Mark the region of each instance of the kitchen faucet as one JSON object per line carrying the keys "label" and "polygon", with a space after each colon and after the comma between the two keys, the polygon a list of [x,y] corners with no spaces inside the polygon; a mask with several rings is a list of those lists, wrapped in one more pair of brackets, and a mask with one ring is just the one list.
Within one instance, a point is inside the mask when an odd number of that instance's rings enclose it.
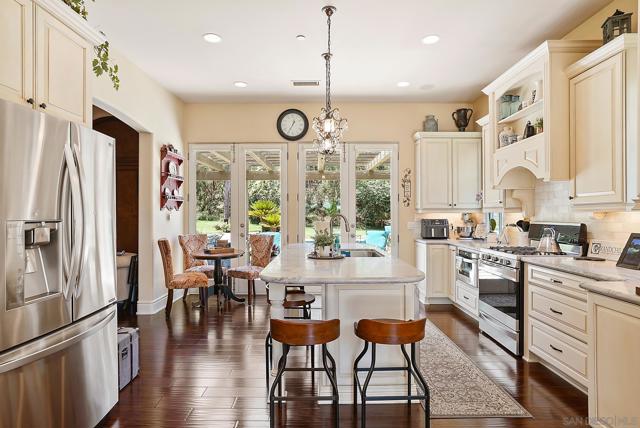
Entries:
{"label": "kitchen faucet", "polygon": [[[345,230],[347,233],[350,232],[350,227],[347,219],[343,214],[339,213],[335,213],[330,216],[329,225],[329,233],[333,240],[333,222],[335,218],[342,218],[344,222],[345,226]],[[335,249],[335,243],[331,246]]]}

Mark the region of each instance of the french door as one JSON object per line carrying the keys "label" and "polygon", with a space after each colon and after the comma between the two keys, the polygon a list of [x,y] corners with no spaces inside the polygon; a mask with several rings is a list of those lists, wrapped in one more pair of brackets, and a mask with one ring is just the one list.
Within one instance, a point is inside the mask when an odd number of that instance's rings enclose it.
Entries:
{"label": "french door", "polygon": [[278,248],[282,245],[286,245],[287,159],[287,144],[191,144],[189,156],[189,233],[205,233],[211,237],[226,240],[235,248],[245,251],[245,259],[235,260],[233,264],[248,264],[248,245],[249,235],[255,233],[266,233],[274,235],[274,243]]}
{"label": "french door", "polygon": [[320,156],[311,144],[300,145],[298,157],[299,163],[299,219],[298,242],[312,242],[315,230],[328,228],[328,216],[335,213],[342,213],[347,219],[351,230],[347,233],[343,224],[334,223],[334,234],[343,243],[361,243],[376,247],[397,256],[397,236],[398,188],[397,184],[398,152],[397,144],[353,143],[341,145],[333,155]]}

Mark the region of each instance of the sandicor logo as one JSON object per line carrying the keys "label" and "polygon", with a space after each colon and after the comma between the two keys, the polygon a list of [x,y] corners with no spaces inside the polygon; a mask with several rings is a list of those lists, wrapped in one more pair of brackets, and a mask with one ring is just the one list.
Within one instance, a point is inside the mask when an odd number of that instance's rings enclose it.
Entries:
{"label": "sandicor logo", "polygon": [[592,246],[592,253],[595,254],[600,254],[600,252],[602,245],[599,243],[593,243]]}

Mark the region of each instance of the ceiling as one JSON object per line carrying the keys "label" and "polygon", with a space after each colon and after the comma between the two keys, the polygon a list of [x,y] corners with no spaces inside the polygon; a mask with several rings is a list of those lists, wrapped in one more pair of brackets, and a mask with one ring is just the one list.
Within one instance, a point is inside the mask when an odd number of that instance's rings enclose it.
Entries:
{"label": "ceiling", "polygon": [[[471,101],[478,97],[482,88],[543,40],[560,38],[607,4],[609,0],[398,0],[392,3],[375,0],[336,0],[331,3],[338,8],[332,24],[333,33],[332,90],[337,101],[403,101],[440,102]],[[165,0],[98,0],[88,3],[90,23],[106,33],[113,46],[169,90],[187,102],[302,102],[322,100],[324,95],[324,65],[320,54],[326,50],[326,19],[320,10],[326,1],[314,0],[188,0],[180,2]],[[291,80],[321,80],[321,87],[292,87]],[[442,38],[436,45],[423,45],[420,40],[428,34],[437,34]],[[209,44],[201,36],[208,32],[219,34],[223,39],[221,43]],[[236,88],[233,81],[246,81],[249,87]],[[411,82],[408,87],[397,87],[399,81]],[[305,41],[296,40],[298,33],[307,36]]]}

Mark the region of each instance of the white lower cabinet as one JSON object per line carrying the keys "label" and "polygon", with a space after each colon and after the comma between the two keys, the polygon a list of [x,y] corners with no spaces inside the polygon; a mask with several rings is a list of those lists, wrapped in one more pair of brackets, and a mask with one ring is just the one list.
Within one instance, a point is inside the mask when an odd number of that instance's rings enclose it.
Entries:
{"label": "white lower cabinet", "polygon": [[588,294],[588,318],[590,337],[588,350],[589,360],[589,418],[592,426],[613,427],[623,427],[640,426],[640,371],[638,363],[640,359],[640,306],[592,293]]}
{"label": "white lower cabinet", "polygon": [[446,303],[449,296],[450,264],[449,244],[427,244],[420,241],[416,241],[416,267],[425,273],[425,279],[418,284],[420,302],[425,304],[442,303]]}
{"label": "white lower cabinet", "polygon": [[478,317],[478,297],[479,299],[478,289],[468,286],[460,281],[455,281],[455,287],[456,291],[455,302],[458,306],[475,317]]}
{"label": "white lower cabinet", "polygon": [[586,278],[528,264],[525,285],[525,359],[532,361],[538,359],[544,364],[550,366],[570,381],[584,390],[588,388],[588,358],[587,345],[588,341],[587,322],[587,292],[579,287],[580,283],[590,281]]}

